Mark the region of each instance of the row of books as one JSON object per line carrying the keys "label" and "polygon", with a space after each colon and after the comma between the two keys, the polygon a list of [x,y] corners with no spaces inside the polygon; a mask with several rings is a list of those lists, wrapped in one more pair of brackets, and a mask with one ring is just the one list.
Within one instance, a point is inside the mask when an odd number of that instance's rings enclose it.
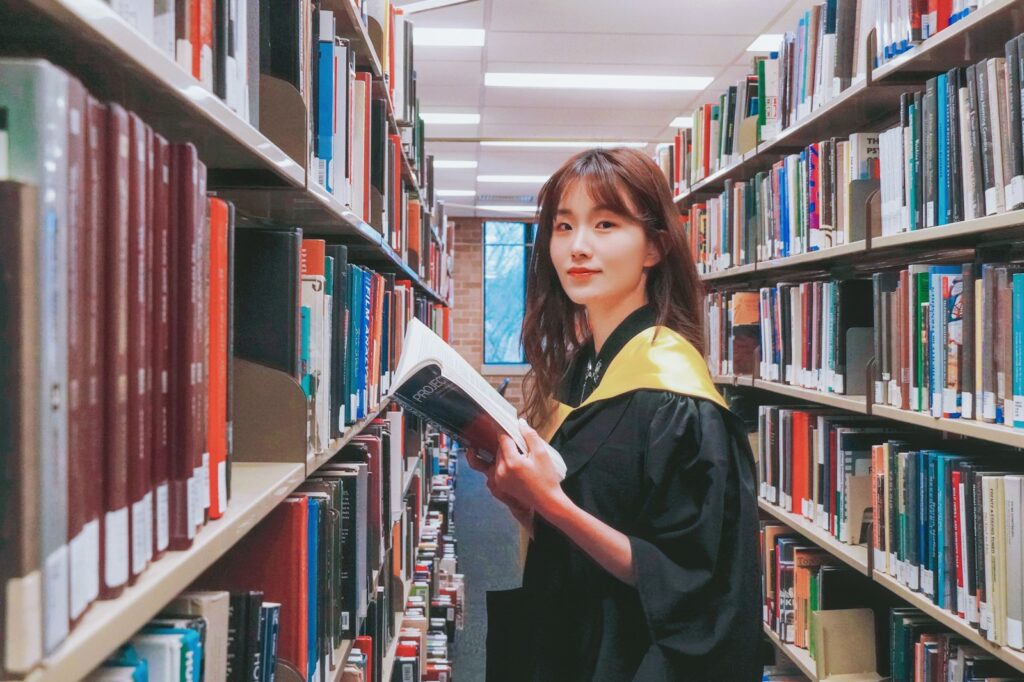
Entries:
{"label": "row of books", "polygon": [[[865,395],[866,367],[873,350],[873,311],[871,305],[872,281],[865,279],[818,281],[763,287],[757,292],[742,291],[707,296],[706,306],[709,319],[708,344],[713,374],[745,374],[754,367],[752,347],[757,347],[757,376],[772,381],[839,394]],[[759,328],[759,337],[752,341],[752,326],[756,323]]]}
{"label": "row of books", "polygon": [[984,6],[991,4],[994,0],[932,0],[908,3],[897,0],[882,0],[878,4],[877,13],[873,19],[877,33],[876,54],[871,55],[877,66],[883,64],[912,49],[926,40],[935,36]]}
{"label": "row of books", "polygon": [[1021,536],[1021,500],[1023,477],[1017,452],[988,449],[983,455],[930,449],[912,440],[889,439],[873,447],[871,466],[873,504],[876,511],[873,535],[877,571],[884,571],[910,589],[924,594],[940,607],[959,616],[995,644],[1024,650],[1021,561],[1024,540]]}
{"label": "row of books", "polygon": [[760,109],[757,72],[765,58],[759,56],[753,60],[753,73],[727,88],[720,96],[717,102],[704,104],[693,112],[692,127],[679,129],[671,143],[657,145],[656,159],[670,184],[673,194],[678,194],[710,175],[733,164],[745,153],[755,148],[758,141],[756,124]]}
{"label": "row of books", "polygon": [[1024,620],[1020,566],[1024,543],[1019,530],[1024,522],[1021,511],[1022,473],[1015,451],[987,446],[984,454],[962,443],[956,451],[933,436],[908,429],[896,429],[880,420],[811,407],[763,405],[759,407],[759,494],[762,499],[819,527],[844,544],[872,546],[874,570],[890,575],[910,590],[922,593],[938,606],[962,618],[995,644],[1024,650],[1021,624]]}
{"label": "row of books", "polygon": [[2,550],[4,583],[24,609],[0,625],[3,669],[22,672],[56,648],[93,599],[115,596],[165,550],[186,548],[204,521],[221,516],[228,502],[227,467],[231,449],[231,260],[233,215],[229,204],[205,195],[206,170],[191,144],[172,144],[154,132],[135,114],[92,97],[78,81],[47,62],[33,59],[0,60],[0,106],[9,114],[9,174],[2,184],[5,248],[0,256],[4,284],[0,296],[7,314],[0,353],[8,398],[0,408],[5,466],[4,518],[12,520]]}
{"label": "row of books", "polygon": [[1024,304],[1024,277],[1021,264],[1000,262],[978,264],[970,263],[949,265],[911,265],[897,272],[876,273],[873,277],[876,329],[875,340],[878,375],[874,388],[875,402],[952,419],[969,419],[1024,428],[1024,362],[1019,354],[1024,345],[1024,333],[1017,310]]}
{"label": "row of books", "polygon": [[[451,519],[451,479],[443,439],[424,430],[419,423],[405,423],[397,410],[373,424],[366,434],[310,478],[180,596],[90,676],[89,680],[146,679],[156,682],[187,680],[273,680],[277,676],[306,680],[342,679],[352,682],[437,680],[438,676],[419,673],[437,668],[451,676],[446,647],[464,603],[464,582],[457,570]],[[388,472],[388,458],[380,453],[415,439],[412,449],[430,459],[426,467],[414,470],[407,497],[403,491],[391,512],[381,506],[391,479],[404,477],[405,459]],[[385,654],[394,638],[399,637],[391,678],[382,678]],[[408,600],[403,609],[403,580],[410,582]],[[427,499],[420,481],[434,480]],[[147,669],[148,677],[139,677],[139,669]]]}
{"label": "row of books", "polygon": [[1024,154],[1021,143],[1024,124],[1021,114],[1022,75],[1021,58],[1024,34],[1005,43],[1005,56],[988,59],[973,65],[955,68],[928,80],[923,92],[904,93],[900,101],[900,124],[880,134],[882,233],[890,234],[927,228],[992,215],[1024,207]]}
{"label": "row of books", "polygon": [[301,383],[311,404],[317,405],[310,422],[309,453],[321,452],[349,425],[366,417],[387,393],[402,347],[407,322],[415,316],[443,336],[449,334],[450,316],[443,305],[432,303],[414,290],[413,283],[348,262],[347,246],[304,238],[302,228],[281,229],[250,229],[239,231],[236,238],[236,289],[239,293],[236,320],[236,355],[286,373]]}
{"label": "row of books", "polygon": [[275,679],[278,644],[281,637],[280,622],[281,604],[265,600],[265,595],[259,591],[238,592],[190,590],[178,596],[144,627],[86,678],[89,682],[200,682],[204,680],[271,682]]}
{"label": "row of books", "polygon": [[869,195],[878,185],[878,135],[874,133],[855,133],[845,140],[834,138],[809,145],[799,153],[784,156],[767,171],[760,172],[748,181],[726,180],[723,193],[690,207],[689,234],[691,250],[700,272],[705,273],[724,270],[736,266],[820,250],[864,239],[868,228],[867,201]]}
{"label": "row of books", "polygon": [[762,522],[761,541],[764,565],[763,580],[765,622],[783,642],[807,651],[815,665],[818,679],[891,680],[905,682],[928,682],[934,680],[965,682],[988,679],[1015,680],[1024,679],[1019,673],[987,651],[956,634],[918,609],[900,605],[899,600],[866,577],[841,564],[825,550],[796,534],[786,526],[772,522]]}

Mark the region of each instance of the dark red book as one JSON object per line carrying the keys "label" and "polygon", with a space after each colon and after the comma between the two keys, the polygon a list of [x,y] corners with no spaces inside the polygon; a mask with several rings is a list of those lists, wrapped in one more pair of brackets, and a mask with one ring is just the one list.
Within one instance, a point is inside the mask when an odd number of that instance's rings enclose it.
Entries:
{"label": "dark red book", "polygon": [[170,387],[169,475],[170,479],[169,512],[169,549],[178,550],[189,547],[195,534],[196,505],[195,454],[200,447],[197,441],[195,399],[195,372],[194,359],[196,345],[199,288],[197,284],[199,268],[195,257],[198,235],[197,203],[199,163],[195,147],[190,144],[171,145],[171,230],[174,237],[169,255],[170,288],[169,321],[171,330],[169,383]]}
{"label": "dark red book", "polygon": [[153,146],[152,198],[153,214],[151,240],[152,266],[150,270],[151,337],[150,342],[152,375],[151,410],[151,473],[154,501],[154,554],[160,557],[169,546],[170,472],[170,347],[171,342],[170,311],[170,253],[174,240],[171,218],[171,148],[167,140],[155,134]]}
{"label": "dark red book", "polygon": [[129,134],[128,113],[117,104],[109,104],[104,145],[106,149],[106,186],[104,248],[105,269],[104,278],[104,374],[106,389],[102,394],[104,398],[104,521],[102,525],[103,568],[101,575],[101,595],[107,599],[119,595],[129,576],[128,445],[128,356],[129,334],[128,299],[129,280],[128,275],[130,216],[128,202],[129,156]]}
{"label": "dark red book", "polygon": [[71,78],[68,82],[67,198],[68,272],[68,420],[68,528],[70,577],[69,612],[72,622],[77,621],[97,594],[93,587],[99,569],[97,513],[90,504],[88,487],[96,488],[94,468],[96,441],[92,423],[96,416],[90,401],[89,391],[92,367],[89,362],[89,347],[93,330],[88,314],[89,304],[90,255],[96,240],[90,238],[87,229],[88,217],[87,140],[88,93],[77,79]]}
{"label": "dark red book", "polygon": [[147,440],[148,431],[149,395],[147,375],[149,363],[148,352],[148,302],[146,298],[146,268],[148,244],[146,186],[148,156],[146,146],[146,126],[136,114],[129,112],[129,145],[128,206],[129,210],[128,285],[126,294],[128,302],[128,469],[128,491],[130,510],[130,564],[132,580],[143,571],[149,560],[152,533],[150,444]]}

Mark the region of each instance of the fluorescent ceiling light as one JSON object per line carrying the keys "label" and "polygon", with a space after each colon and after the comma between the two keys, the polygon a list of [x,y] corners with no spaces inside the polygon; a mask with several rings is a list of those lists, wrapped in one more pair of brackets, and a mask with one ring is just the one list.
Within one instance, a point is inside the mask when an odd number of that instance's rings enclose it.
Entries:
{"label": "fluorescent ceiling light", "polygon": [[746,51],[751,52],[771,52],[779,49],[783,36],[782,34],[762,34],[750,44]]}
{"label": "fluorescent ceiling light", "polygon": [[478,164],[477,161],[471,160],[442,160],[434,159],[434,169],[476,169]]}
{"label": "fluorescent ceiling light", "polygon": [[435,192],[437,196],[444,197],[472,197],[476,195],[475,190],[463,190],[451,189],[449,190],[439,189]]}
{"label": "fluorescent ceiling light", "polygon": [[472,0],[420,0],[422,1],[408,3],[399,7],[405,14],[409,14],[429,10],[455,5],[464,4]]}
{"label": "fluorescent ceiling light", "polygon": [[477,181],[483,183],[543,183],[550,177],[546,175],[478,175]]}
{"label": "fluorescent ceiling light", "polygon": [[692,128],[693,122],[692,116],[679,116],[672,120],[669,127],[676,128]]}
{"label": "fluorescent ceiling light", "polygon": [[438,125],[449,124],[475,125],[480,123],[480,114],[474,113],[443,113],[439,112],[429,113],[424,112],[420,114],[421,119],[426,123]]}
{"label": "fluorescent ceiling light", "polygon": [[481,29],[435,28],[415,27],[414,32],[414,44],[418,46],[461,47],[482,47],[485,43],[485,31]]}
{"label": "fluorescent ceiling light", "polygon": [[617,147],[644,148],[648,146],[648,142],[632,141],[596,141],[574,140],[489,140],[480,142],[481,146],[506,147],[568,148],[606,148]]}
{"label": "fluorescent ceiling light", "polygon": [[704,90],[714,79],[710,77],[682,76],[605,75],[593,74],[504,73],[485,73],[485,85],[495,87],[615,90],[663,90],[670,91],[693,90]]}
{"label": "fluorescent ceiling light", "polygon": [[506,213],[521,213],[536,214],[536,207],[532,207],[519,205],[478,205],[474,208],[478,210]]}

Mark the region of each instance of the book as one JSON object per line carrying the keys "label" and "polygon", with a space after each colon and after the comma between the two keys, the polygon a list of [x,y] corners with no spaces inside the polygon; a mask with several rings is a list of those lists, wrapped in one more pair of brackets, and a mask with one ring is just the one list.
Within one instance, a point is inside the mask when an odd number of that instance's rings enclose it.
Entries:
{"label": "book", "polygon": [[[452,436],[477,449],[481,457],[493,461],[500,450],[499,435],[508,435],[524,454],[528,449],[520,431],[515,409],[455,351],[416,318],[410,322],[403,344],[404,351],[395,374],[392,397],[412,413],[433,423]],[[561,477],[565,477],[566,467],[560,456],[549,448],[548,452]]]}

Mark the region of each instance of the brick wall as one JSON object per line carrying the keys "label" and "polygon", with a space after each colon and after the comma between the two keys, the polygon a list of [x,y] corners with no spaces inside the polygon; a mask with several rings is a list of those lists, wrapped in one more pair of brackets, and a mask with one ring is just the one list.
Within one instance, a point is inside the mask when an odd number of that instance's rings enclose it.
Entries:
{"label": "brick wall", "polygon": [[[483,363],[483,243],[482,220],[474,218],[449,218],[455,225],[455,253],[454,276],[455,290],[453,311],[454,321],[452,345],[476,370],[481,370]],[[524,406],[522,400],[522,376],[513,375],[504,396],[521,411]],[[508,374],[484,374],[496,388]]]}

